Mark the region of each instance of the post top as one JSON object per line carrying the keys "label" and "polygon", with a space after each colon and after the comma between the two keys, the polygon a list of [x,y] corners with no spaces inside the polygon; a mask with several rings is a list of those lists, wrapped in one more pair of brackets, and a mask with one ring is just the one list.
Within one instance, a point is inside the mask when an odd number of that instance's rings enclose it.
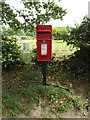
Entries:
{"label": "post top", "polygon": [[52,30],[52,26],[50,25],[37,25],[36,28],[38,30]]}

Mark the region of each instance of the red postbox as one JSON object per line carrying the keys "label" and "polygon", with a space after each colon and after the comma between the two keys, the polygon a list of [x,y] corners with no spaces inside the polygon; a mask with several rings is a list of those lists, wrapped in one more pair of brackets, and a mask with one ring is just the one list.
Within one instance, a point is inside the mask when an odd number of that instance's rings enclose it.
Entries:
{"label": "red postbox", "polygon": [[52,59],[52,26],[50,25],[37,25],[36,27],[37,41],[37,61],[51,61]]}

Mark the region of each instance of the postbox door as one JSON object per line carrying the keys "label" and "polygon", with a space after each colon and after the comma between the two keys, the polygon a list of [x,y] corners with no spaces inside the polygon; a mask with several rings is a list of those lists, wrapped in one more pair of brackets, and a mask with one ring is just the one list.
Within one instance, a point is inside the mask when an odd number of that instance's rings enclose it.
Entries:
{"label": "postbox door", "polygon": [[50,61],[52,58],[52,41],[50,40],[49,42],[49,40],[45,42],[44,42],[40,40],[41,41],[37,41],[37,60],[40,61]]}

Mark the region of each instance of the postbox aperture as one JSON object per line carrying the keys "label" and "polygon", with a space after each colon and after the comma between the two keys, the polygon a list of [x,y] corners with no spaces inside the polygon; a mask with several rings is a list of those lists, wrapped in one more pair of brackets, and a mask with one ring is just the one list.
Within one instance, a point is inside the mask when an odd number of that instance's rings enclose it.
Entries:
{"label": "postbox aperture", "polygon": [[37,25],[36,28],[37,42],[37,61],[51,61],[52,59],[52,26],[50,25]]}

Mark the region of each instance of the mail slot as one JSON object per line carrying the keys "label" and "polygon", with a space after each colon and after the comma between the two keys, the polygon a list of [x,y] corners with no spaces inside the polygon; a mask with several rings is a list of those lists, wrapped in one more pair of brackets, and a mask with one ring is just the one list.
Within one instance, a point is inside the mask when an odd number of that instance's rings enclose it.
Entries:
{"label": "mail slot", "polygon": [[50,25],[37,25],[36,28],[37,42],[37,61],[51,61],[52,59],[52,26]]}

